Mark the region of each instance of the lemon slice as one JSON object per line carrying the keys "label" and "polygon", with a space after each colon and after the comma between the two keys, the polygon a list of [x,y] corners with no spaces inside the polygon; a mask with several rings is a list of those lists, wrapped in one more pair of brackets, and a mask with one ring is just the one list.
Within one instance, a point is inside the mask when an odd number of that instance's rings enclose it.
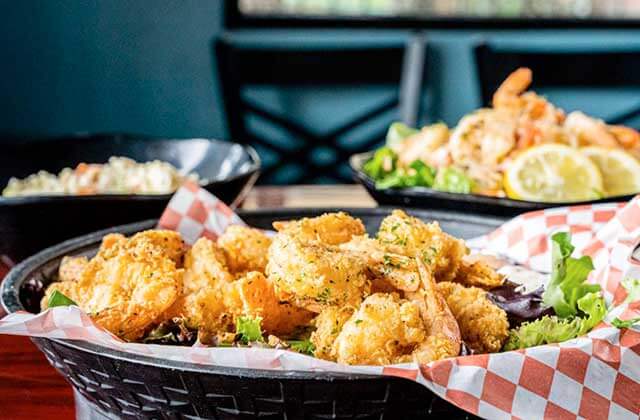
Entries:
{"label": "lemon slice", "polygon": [[622,149],[615,149],[593,146],[581,148],[580,151],[592,160],[599,169],[603,177],[604,191],[607,196],[616,196],[634,194],[640,192],[640,161]]}
{"label": "lemon slice", "polygon": [[555,144],[546,144],[526,149],[512,161],[504,175],[504,186],[508,197],[523,200],[545,202],[567,202],[588,200],[600,198],[603,191],[603,182],[601,174],[596,165],[585,155],[578,150],[565,145]]}

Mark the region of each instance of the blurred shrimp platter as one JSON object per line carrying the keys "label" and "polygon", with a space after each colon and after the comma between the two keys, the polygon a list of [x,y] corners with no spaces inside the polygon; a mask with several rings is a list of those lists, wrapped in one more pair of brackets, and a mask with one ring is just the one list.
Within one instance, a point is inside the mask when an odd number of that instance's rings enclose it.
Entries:
{"label": "blurred shrimp platter", "polygon": [[507,77],[494,94],[491,108],[483,108],[463,117],[456,127],[450,128],[440,122],[418,130],[397,122],[390,126],[386,143],[363,167],[365,173],[375,180],[377,189],[416,187],[426,187],[454,193],[469,193],[539,202],[575,202],[640,193],[640,134],[634,129],[618,125],[610,125],[576,110],[568,114],[533,91],[526,91],[532,81],[532,72],[527,68],[520,68]]}

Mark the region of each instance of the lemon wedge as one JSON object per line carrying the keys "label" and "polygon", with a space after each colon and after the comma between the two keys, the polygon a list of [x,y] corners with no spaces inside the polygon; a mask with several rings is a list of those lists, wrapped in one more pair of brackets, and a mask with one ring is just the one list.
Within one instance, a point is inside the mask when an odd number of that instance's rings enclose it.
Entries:
{"label": "lemon wedge", "polygon": [[640,162],[633,156],[627,152],[621,149],[615,149],[595,146],[581,148],[580,151],[593,161],[599,169],[603,177],[604,191],[607,196],[617,196],[634,194],[640,192]]}
{"label": "lemon wedge", "polygon": [[570,202],[596,199],[601,197],[603,193],[603,179],[597,166],[584,154],[577,149],[562,144],[546,144],[530,148],[524,151],[513,160],[506,171],[504,177],[504,186],[508,197],[515,199],[543,202]]}

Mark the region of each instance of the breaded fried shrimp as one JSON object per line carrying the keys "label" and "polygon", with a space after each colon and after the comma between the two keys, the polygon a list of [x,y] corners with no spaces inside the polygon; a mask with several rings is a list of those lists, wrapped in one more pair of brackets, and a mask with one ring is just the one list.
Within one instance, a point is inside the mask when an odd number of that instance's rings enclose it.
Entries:
{"label": "breaded fried shrimp", "polygon": [[437,290],[446,300],[460,327],[463,340],[473,351],[480,353],[492,353],[500,350],[508,336],[509,325],[505,311],[493,304],[486,296],[486,291],[476,287],[464,287],[463,285],[451,282],[442,282],[437,284]]}
{"label": "breaded fried shrimp", "polygon": [[403,210],[395,210],[382,221],[378,234],[378,240],[391,252],[419,259],[432,268],[436,281],[446,281],[454,278],[461,264],[463,256],[467,254],[468,250],[463,241],[455,238],[442,231],[436,221],[428,224],[408,215]]}
{"label": "breaded fried shrimp", "polygon": [[217,239],[217,245],[224,250],[228,267],[232,274],[254,271],[258,271],[264,273],[268,260],[268,250],[272,240],[261,230],[238,225],[233,225],[228,227],[224,233]]}
{"label": "breaded fried shrimp", "polygon": [[318,242],[329,245],[336,245],[347,242],[355,235],[362,235],[366,233],[364,226],[362,221],[343,212],[336,213],[327,213],[317,217],[309,218],[304,218],[292,221],[278,221],[273,223],[274,228],[279,232],[296,238],[298,241],[306,243],[311,242]]}
{"label": "breaded fried shrimp", "polygon": [[290,302],[296,306],[316,312],[320,312],[323,307],[334,305],[358,305],[369,292],[370,285],[365,273],[365,262],[361,259],[347,253],[319,244],[306,244],[288,235],[279,233],[274,239],[269,251],[269,262],[267,266],[267,276],[274,286],[278,298]]}

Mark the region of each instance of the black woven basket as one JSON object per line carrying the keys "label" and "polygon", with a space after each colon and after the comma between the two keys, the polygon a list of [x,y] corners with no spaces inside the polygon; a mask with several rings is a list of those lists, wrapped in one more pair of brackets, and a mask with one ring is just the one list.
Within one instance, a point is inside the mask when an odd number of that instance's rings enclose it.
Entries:
{"label": "black woven basket", "polygon": [[[438,397],[421,385],[402,378],[371,375],[292,371],[286,372],[200,365],[173,361],[123,352],[79,341],[34,338],[34,342],[56,369],[66,378],[88,405],[88,412],[82,413],[93,418],[132,418],[295,419],[376,419],[475,418]],[[33,285],[50,283],[63,255],[90,255],[96,251],[102,237],[111,231],[129,234],[153,227],[155,220],[118,227],[77,238],[47,249],[16,266],[8,275],[2,285],[2,303],[7,311],[36,310],[43,289]],[[503,222],[499,219],[483,218],[453,213],[409,211],[414,215],[426,220],[438,220],[445,230],[459,237],[468,238],[488,232]],[[269,228],[272,221],[317,215],[330,209],[243,212],[240,216],[252,226]],[[347,211],[363,220],[369,231],[374,231],[390,209],[351,209]]]}

